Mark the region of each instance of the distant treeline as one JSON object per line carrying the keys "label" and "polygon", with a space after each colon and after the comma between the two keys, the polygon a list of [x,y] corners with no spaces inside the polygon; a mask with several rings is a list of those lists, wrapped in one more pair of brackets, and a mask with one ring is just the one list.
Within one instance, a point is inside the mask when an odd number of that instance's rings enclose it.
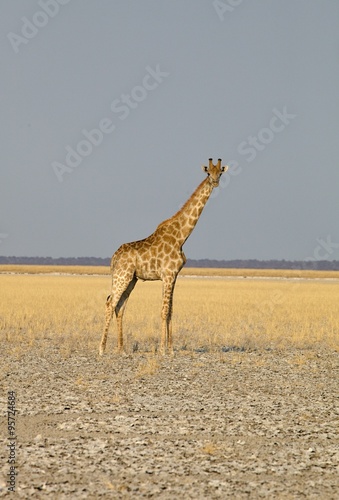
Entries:
{"label": "distant treeline", "polygon": [[[324,260],[304,261],[272,260],[258,260],[254,259],[244,260],[218,260],[202,259],[198,260],[188,259],[185,267],[211,268],[268,269],[285,269],[308,270],[339,270],[339,261],[328,261]],[[77,265],[82,266],[109,266],[111,258],[85,257],[55,258],[47,257],[8,257],[0,256],[0,264],[25,265],[69,265],[73,266]]]}
{"label": "distant treeline", "polygon": [[339,261],[328,261],[324,260],[304,261],[274,260],[258,260],[254,259],[242,260],[216,260],[202,259],[198,260],[188,259],[186,266],[191,267],[225,268],[242,269],[272,269],[305,270],[339,270]]}

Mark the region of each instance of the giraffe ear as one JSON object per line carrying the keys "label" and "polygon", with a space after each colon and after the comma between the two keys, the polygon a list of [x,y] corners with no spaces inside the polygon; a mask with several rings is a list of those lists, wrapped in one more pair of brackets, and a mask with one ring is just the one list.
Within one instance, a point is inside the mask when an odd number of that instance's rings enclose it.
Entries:
{"label": "giraffe ear", "polygon": [[202,170],[205,172],[209,171],[208,170],[208,167],[206,166],[202,166]]}
{"label": "giraffe ear", "polygon": [[221,169],[222,172],[226,172],[227,171],[229,167],[226,165],[227,166],[223,166]]}

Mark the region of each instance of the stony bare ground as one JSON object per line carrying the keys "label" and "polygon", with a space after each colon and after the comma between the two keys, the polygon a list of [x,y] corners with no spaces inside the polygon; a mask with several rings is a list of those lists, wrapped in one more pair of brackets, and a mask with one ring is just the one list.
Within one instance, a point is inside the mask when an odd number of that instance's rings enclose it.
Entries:
{"label": "stony bare ground", "polygon": [[106,498],[212,499],[217,498],[280,498],[339,499],[339,354],[332,349],[251,351],[229,347],[212,353],[202,349],[193,352],[179,351],[172,357],[161,358],[151,353],[136,352],[124,358],[110,352],[100,360],[94,352],[76,349],[66,352],[46,338],[13,355],[12,346],[4,343],[1,347],[2,407],[1,435],[4,439],[1,449],[1,496],[7,496],[6,477],[8,466],[6,399],[8,389],[16,393],[17,466],[15,498]]}

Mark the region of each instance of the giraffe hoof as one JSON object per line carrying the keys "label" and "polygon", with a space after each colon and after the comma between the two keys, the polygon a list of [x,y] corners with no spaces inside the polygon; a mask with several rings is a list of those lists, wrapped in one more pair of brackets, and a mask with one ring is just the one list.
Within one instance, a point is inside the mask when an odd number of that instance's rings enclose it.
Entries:
{"label": "giraffe hoof", "polygon": [[174,352],[173,348],[170,348],[160,347],[159,352],[160,355],[163,356],[170,355],[172,357],[174,356]]}
{"label": "giraffe hoof", "polygon": [[122,347],[118,347],[115,351],[115,353],[122,356],[127,357],[128,355],[124,348]]}

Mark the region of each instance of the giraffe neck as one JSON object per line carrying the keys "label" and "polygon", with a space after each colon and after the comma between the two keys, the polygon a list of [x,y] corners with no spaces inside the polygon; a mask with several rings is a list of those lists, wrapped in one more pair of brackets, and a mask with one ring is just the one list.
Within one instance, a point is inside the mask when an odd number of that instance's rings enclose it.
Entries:
{"label": "giraffe neck", "polygon": [[168,220],[169,226],[173,228],[178,234],[177,239],[180,245],[183,245],[192,232],[212,192],[213,188],[207,177],[196,189],[180,210],[170,219]]}

